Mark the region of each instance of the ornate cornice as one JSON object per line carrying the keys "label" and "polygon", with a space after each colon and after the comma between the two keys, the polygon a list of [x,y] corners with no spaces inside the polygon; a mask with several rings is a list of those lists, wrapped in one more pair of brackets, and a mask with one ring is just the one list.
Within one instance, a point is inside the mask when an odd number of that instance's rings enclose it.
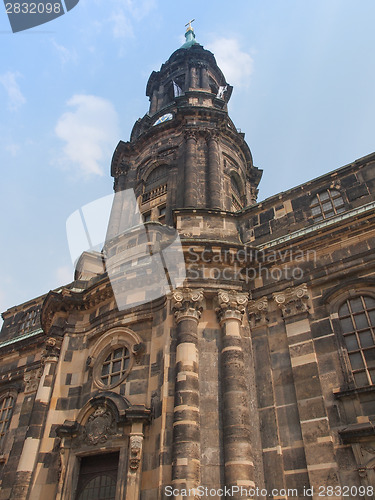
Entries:
{"label": "ornate cornice", "polygon": [[291,287],[279,292],[273,293],[273,298],[277,305],[281,311],[284,318],[290,317],[299,314],[303,313],[307,313],[309,309],[308,301],[309,297],[307,286],[306,284],[302,284],[296,287]]}
{"label": "ornate cornice", "polygon": [[228,320],[236,320],[241,321],[247,305],[248,301],[248,294],[239,292],[234,290],[219,290],[217,298],[219,306],[216,310],[220,323],[224,322]]}
{"label": "ornate cornice", "polygon": [[110,283],[106,283],[88,290],[82,290],[82,292],[76,292],[64,287],[59,293],[51,291],[47,295],[43,303],[41,314],[41,322],[44,333],[49,334],[51,328],[54,320],[54,316],[58,313],[62,313],[66,316],[68,312],[73,310],[82,311],[90,309],[102,302],[113,296],[113,291]]}
{"label": "ornate cornice", "polygon": [[174,314],[177,322],[178,323],[184,319],[193,319],[198,322],[200,318],[203,307],[203,300],[204,298],[203,289],[197,289],[183,288],[175,291],[172,296],[173,305],[172,308]]}

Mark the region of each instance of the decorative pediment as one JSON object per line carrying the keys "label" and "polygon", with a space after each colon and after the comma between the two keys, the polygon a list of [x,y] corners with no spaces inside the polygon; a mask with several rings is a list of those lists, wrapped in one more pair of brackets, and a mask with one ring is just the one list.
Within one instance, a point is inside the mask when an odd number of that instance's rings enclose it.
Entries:
{"label": "decorative pediment", "polygon": [[76,421],[66,421],[56,429],[56,434],[62,438],[71,438],[73,447],[77,447],[83,444],[93,446],[105,443],[110,438],[119,434],[119,427],[127,422],[140,421],[148,421],[151,417],[151,410],[142,405],[131,405],[128,400],[118,394],[107,391],[91,399],[82,409]]}

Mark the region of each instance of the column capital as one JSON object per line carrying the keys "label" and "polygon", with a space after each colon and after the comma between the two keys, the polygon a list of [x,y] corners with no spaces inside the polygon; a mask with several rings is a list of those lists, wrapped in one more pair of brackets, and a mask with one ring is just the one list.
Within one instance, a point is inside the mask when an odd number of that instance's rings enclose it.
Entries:
{"label": "column capital", "polygon": [[206,137],[208,142],[213,141],[217,143],[218,142],[220,137],[220,133],[216,130],[208,129],[204,132],[206,133]]}
{"label": "column capital", "polygon": [[281,311],[284,318],[294,316],[303,313],[308,313],[309,307],[308,303],[309,295],[308,290],[306,284],[302,284],[296,287],[291,287],[279,292],[273,293],[273,298],[277,305]]}
{"label": "column capital", "polygon": [[204,298],[203,289],[197,289],[183,288],[177,290],[173,292],[172,299],[172,309],[174,313],[177,323],[184,319],[193,319],[198,322],[200,318],[203,307],[203,300]]}
{"label": "column capital", "polygon": [[188,129],[184,131],[184,136],[186,141],[190,139],[193,139],[196,143],[198,139],[198,133],[196,130],[192,130]]}
{"label": "column capital", "polygon": [[237,320],[241,322],[244,313],[248,302],[248,294],[246,293],[239,292],[235,290],[219,290],[217,298],[219,306],[216,310],[220,323],[224,322],[228,320]]}
{"label": "column capital", "polygon": [[253,327],[257,326],[261,324],[265,324],[268,320],[267,316],[268,312],[268,301],[267,297],[262,297],[256,300],[250,300],[248,306],[248,312],[252,322]]}

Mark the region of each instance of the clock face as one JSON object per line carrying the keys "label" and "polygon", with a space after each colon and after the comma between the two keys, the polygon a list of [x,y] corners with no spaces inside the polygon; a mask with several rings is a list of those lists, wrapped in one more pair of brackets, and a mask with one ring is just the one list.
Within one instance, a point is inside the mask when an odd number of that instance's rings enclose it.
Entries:
{"label": "clock face", "polygon": [[173,114],[171,113],[167,113],[158,118],[153,124],[153,126],[155,126],[165,122],[173,119]]}

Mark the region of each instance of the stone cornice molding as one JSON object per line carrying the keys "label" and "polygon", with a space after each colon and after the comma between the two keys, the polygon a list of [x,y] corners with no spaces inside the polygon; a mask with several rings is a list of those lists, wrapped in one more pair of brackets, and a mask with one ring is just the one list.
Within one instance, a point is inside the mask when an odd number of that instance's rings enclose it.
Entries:
{"label": "stone cornice molding", "polygon": [[219,290],[217,297],[219,306],[216,310],[218,317],[220,323],[230,320],[237,320],[241,322],[248,302],[248,294],[239,292],[235,290]]}
{"label": "stone cornice molding", "polygon": [[203,307],[203,300],[204,298],[203,289],[197,289],[184,288],[173,291],[172,300],[173,305],[172,309],[177,322],[178,323],[185,319],[192,319],[198,322],[200,318]]}
{"label": "stone cornice molding", "polygon": [[307,313],[309,309],[308,301],[309,297],[308,289],[306,284],[302,284],[296,287],[291,287],[279,292],[273,293],[273,298],[277,305],[281,311],[284,318],[292,316],[303,313]]}

